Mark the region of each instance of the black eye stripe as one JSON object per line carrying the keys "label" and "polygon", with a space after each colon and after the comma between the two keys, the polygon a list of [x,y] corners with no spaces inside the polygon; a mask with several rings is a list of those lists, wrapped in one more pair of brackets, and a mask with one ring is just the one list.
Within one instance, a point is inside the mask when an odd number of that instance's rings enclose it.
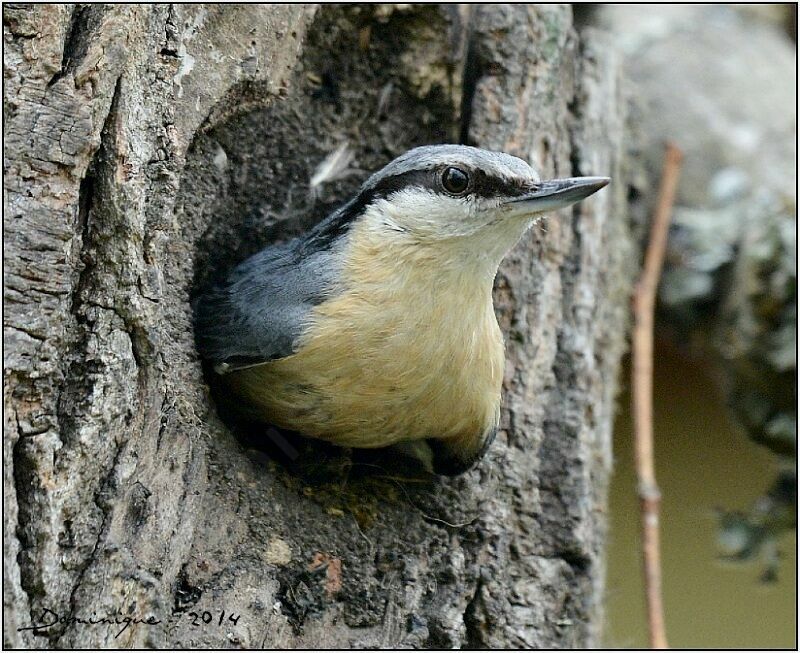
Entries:
{"label": "black eye stripe", "polygon": [[[304,246],[306,254],[328,249],[349,230],[356,219],[363,214],[367,207],[379,199],[387,199],[397,192],[410,187],[426,189],[442,195],[441,176],[444,168],[453,166],[444,165],[429,169],[413,170],[382,178],[374,185],[364,189],[354,198],[318,225],[311,233]],[[457,165],[470,175],[471,187],[462,197],[496,198],[522,196],[536,187],[521,180],[511,180],[491,176],[481,169],[471,169],[465,165]]]}
{"label": "black eye stripe", "polygon": [[385,198],[396,192],[409,187],[419,187],[423,188],[436,189],[436,176],[432,170],[413,170],[381,179],[375,186],[362,192],[367,194],[374,198]]}
{"label": "black eye stripe", "polygon": [[477,196],[485,198],[508,197],[514,197],[522,195],[529,192],[530,188],[524,181],[517,179],[507,179],[488,175],[484,170],[477,170],[474,176],[474,187],[472,192]]}
{"label": "black eye stripe", "polygon": [[468,174],[470,181],[470,187],[463,197],[495,198],[500,197],[513,197],[522,195],[531,190],[531,186],[526,184],[524,180],[503,178],[489,175],[483,169],[472,169],[463,165],[442,165],[435,168],[420,170],[412,170],[380,179],[374,186],[363,190],[359,197],[359,204],[365,206],[378,199],[387,198],[399,191],[411,187],[423,188],[438,193],[443,193],[442,175],[447,168],[457,168]]}

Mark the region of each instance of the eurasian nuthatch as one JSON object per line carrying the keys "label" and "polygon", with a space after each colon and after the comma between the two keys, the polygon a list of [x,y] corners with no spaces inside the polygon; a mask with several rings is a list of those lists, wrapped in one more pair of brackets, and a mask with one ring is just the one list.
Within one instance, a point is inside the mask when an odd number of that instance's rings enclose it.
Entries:
{"label": "eurasian nuthatch", "polygon": [[498,427],[504,364],[504,342],[493,310],[492,286],[500,261],[541,213],[578,202],[608,184],[609,178],[585,177],[543,181],[523,159],[458,144],[414,148],[368,178],[356,196],[301,237],[265,249],[234,268],[225,282],[200,298],[195,309],[196,342],[202,356],[212,362],[228,390],[267,423],[343,446],[373,449],[407,441],[427,441],[432,452],[435,472],[456,475],[469,469],[485,452]]}

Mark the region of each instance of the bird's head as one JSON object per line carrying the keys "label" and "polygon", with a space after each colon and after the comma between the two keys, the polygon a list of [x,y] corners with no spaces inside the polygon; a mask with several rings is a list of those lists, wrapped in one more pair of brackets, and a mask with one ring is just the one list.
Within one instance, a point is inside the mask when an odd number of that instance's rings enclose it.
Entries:
{"label": "bird's head", "polygon": [[440,145],[415,148],[396,159],[370,177],[363,185],[359,196],[364,210],[363,217],[373,231],[381,232],[385,242],[412,243],[416,246],[463,248],[466,253],[483,254],[497,263],[536,219],[543,214],[580,201],[608,184],[610,180],[604,177],[582,177],[542,181],[536,171],[522,159],[507,154],[459,145]]}

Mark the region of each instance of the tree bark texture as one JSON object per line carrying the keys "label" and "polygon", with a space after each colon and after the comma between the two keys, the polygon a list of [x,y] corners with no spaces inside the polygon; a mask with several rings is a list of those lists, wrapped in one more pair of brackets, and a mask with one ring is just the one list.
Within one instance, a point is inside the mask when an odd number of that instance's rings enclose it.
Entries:
{"label": "tree bark texture", "polygon": [[[603,34],[587,30],[577,36],[568,6],[451,6],[147,5],[7,5],[4,10],[5,78],[4,644],[17,647],[213,647],[483,646],[570,647],[596,644],[602,617],[606,493],[616,378],[624,341],[633,252],[624,210],[623,111],[617,58]],[[301,232],[354,192],[365,175],[416,144],[461,141],[522,156],[541,168],[544,176],[611,175],[617,181],[603,193],[531,230],[505,261],[496,279],[495,304],[508,349],[501,430],[486,459],[466,476],[421,484],[356,468],[348,455],[309,442],[300,452],[307,467],[334,459],[322,476],[302,475],[236,439],[216,414],[193,343],[190,297],[244,257],[269,243]],[[310,190],[309,181],[318,164],[343,141],[354,151],[353,172]],[[39,621],[45,608],[63,617],[127,615],[161,622],[114,628],[69,620],[38,631],[18,630]]]}

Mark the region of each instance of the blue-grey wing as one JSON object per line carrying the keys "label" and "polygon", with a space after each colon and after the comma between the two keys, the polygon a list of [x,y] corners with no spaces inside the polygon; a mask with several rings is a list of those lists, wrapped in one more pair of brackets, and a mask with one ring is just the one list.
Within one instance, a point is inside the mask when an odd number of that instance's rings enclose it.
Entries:
{"label": "blue-grey wing", "polygon": [[198,350],[203,357],[213,363],[216,370],[222,373],[260,364],[292,354],[306,324],[309,312],[327,297],[331,290],[333,273],[331,251],[308,251],[298,246],[297,240],[286,244],[267,248],[243,262],[231,272],[226,281],[200,297],[195,305],[195,336]]}

